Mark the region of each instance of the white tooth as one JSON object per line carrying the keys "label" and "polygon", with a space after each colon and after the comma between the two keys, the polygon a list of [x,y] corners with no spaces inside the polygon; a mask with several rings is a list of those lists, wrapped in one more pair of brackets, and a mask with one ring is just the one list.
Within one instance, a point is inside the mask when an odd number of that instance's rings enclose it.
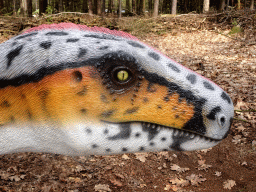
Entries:
{"label": "white tooth", "polygon": [[160,131],[161,127],[159,125],[157,128],[157,131]]}
{"label": "white tooth", "polygon": [[156,126],[154,123],[152,126],[153,130]]}
{"label": "white tooth", "polygon": [[178,136],[181,136],[185,133],[182,131],[180,131],[180,135]]}
{"label": "white tooth", "polygon": [[196,140],[195,138],[195,143],[196,143],[200,140],[200,136],[197,136]]}
{"label": "white tooth", "polygon": [[195,136],[195,135],[191,133],[190,137],[192,140]]}
{"label": "white tooth", "polygon": [[185,134],[185,137],[189,136],[189,133],[187,131]]}
{"label": "white tooth", "polygon": [[148,129],[150,127],[150,123],[148,123],[147,125]]}
{"label": "white tooth", "polygon": [[173,136],[177,136],[179,132],[180,131],[175,130],[173,134]]}

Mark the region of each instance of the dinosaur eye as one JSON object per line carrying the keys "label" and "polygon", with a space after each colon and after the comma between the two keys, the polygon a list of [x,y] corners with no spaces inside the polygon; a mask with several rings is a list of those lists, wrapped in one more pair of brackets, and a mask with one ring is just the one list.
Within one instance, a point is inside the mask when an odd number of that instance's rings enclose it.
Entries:
{"label": "dinosaur eye", "polygon": [[127,79],[128,81],[129,75],[128,71],[124,70],[121,70],[117,72],[117,79],[121,82],[125,82]]}
{"label": "dinosaur eye", "polygon": [[121,66],[117,66],[119,67],[114,68],[112,74],[112,78],[116,84],[123,85],[128,83],[132,80],[133,74],[127,67]]}

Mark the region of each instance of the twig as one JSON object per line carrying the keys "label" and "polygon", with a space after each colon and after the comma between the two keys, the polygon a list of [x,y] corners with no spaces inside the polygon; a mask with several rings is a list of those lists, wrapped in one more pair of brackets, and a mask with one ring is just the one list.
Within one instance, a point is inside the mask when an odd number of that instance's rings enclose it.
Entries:
{"label": "twig", "polygon": [[256,112],[256,110],[252,109],[248,109],[250,110],[235,110],[235,112]]}
{"label": "twig", "polygon": [[251,122],[243,119],[235,118],[234,119],[234,120],[243,121],[244,122],[251,123]]}

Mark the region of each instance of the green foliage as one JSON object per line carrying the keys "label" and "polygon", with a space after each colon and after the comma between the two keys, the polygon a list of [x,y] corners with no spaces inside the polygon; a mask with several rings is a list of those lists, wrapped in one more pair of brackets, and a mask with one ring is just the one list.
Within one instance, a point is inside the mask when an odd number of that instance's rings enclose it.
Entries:
{"label": "green foliage", "polygon": [[49,4],[46,9],[46,13],[49,14],[53,14],[54,10],[54,7],[53,6]]}

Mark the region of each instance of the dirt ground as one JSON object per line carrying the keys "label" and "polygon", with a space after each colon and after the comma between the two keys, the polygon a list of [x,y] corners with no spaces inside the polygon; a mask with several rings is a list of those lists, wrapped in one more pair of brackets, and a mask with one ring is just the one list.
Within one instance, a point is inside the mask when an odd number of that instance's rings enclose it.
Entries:
{"label": "dirt ground", "polygon": [[[111,156],[71,157],[59,155],[39,153],[19,153],[0,156],[0,191],[66,191],[70,192],[87,191],[99,191],[128,192],[132,191],[161,192],[167,191],[190,192],[194,191],[217,192],[227,191],[238,192],[243,191],[254,192],[256,187],[256,69],[256,44],[245,45],[241,42],[225,36],[229,31],[222,31],[223,35],[209,30],[197,30],[186,32],[177,30],[159,35],[148,35],[140,39],[159,50],[171,58],[212,80],[226,90],[231,97],[235,105],[235,119],[228,137],[213,149],[190,152],[168,152],[128,154]],[[12,36],[1,36],[1,43]]]}

